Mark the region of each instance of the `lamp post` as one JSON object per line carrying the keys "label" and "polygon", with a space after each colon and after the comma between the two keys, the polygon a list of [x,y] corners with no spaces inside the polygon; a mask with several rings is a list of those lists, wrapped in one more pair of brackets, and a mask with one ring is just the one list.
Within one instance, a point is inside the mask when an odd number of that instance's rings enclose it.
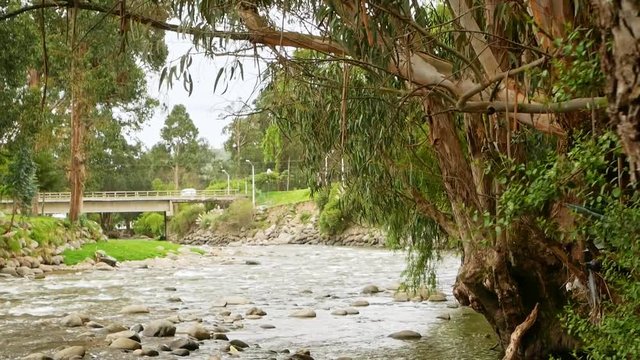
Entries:
{"label": "lamp post", "polygon": [[224,169],[222,169],[222,171],[225,175],[226,173],[227,179],[227,195],[231,194],[230,193],[230,176],[226,170]]}
{"label": "lamp post", "polygon": [[252,168],[252,202],[254,209],[256,205],[255,196],[255,168],[253,163],[248,159],[246,159],[246,162],[250,164]]}

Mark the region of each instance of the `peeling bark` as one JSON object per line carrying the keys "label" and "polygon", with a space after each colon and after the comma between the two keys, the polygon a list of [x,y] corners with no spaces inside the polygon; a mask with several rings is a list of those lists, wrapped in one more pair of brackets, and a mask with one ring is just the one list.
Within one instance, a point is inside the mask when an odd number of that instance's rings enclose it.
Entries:
{"label": "peeling bark", "polygon": [[609,102],[608,112],[610,117],[617,125],[617,131],[622,143],[623,149],[628,157],[632,182],[637,182],[640,175],[640,3],[636,0],[594,0],[595,5],[599,7],[600,21],[601,26],[612,42],[611,52],[603,51],[603,70],[609,77],[607,88],[607,94]]}

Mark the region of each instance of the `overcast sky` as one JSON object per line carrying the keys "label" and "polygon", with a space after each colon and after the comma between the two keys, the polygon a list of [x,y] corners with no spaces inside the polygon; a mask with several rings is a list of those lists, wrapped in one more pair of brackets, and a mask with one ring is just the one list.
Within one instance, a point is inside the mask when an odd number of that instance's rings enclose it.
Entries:
{"label": "overcast sky", "polygon": [[[211,60],[200,54],[195,54],[190,70],[194,84],[191,96],[184,90],[181,82],[174,82],[173,88],[167,89],[164,85],[159,90],[159,74],[148,74],[148,88],[149,94],[159,100],[161,106],[157,109],[153,117],[140,132],[133,136],[139,139],[149,148],[160,140],[160,131],[169,112],[174,105],[181,104],[185,106],[200,134],[204,138],[215,148],[220,148],[227,137],[222,134],[222,130],[232,119],[228,116],[231,110],[240,110],[245,102],[250,104],[259,92],[255,89],[258,85],[258,68],[253,59],[245,58],[243,62],[244,80],[236,79],[229,83],[229,87],[225,94],[221,94],[226,84],[219,84],[216,93],[213,92],[215,79],[220,67],[231,61],[228,57],[221,57]],[[166,39],[169,50],[167,61],[175,61],[182,55],[188,52],[192,45],[190,39],[174,33],[167,32]],[[263,63],[260,69],[264,69]]]}

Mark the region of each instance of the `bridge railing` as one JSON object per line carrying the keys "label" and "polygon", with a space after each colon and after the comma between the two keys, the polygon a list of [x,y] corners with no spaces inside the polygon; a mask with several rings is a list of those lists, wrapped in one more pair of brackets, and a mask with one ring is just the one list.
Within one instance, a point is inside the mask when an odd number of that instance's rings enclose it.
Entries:
{"label": "bridge railing", "polygon": [[[228,192],[225,190],[200,190],[192,191],[170,190],[164,191],[113,191],[87,192],[83,194],[84,199],[124,199],[147,198],[170,199],[202,199],[214,197],[232,196],[236,196],[240,194],[237,190],[232,190]],[[47,192],[39,194],[39,201],[48,200],[68,200],[72,197],[70,192]]]}

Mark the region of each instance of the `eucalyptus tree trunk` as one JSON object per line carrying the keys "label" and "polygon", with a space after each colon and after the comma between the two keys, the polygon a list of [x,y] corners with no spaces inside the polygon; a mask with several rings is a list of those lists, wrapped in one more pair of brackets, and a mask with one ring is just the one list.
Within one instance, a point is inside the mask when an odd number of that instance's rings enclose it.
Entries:
{"label": "eucalyptus tree trunk", "polygon": [[83,78],[82,73],[82,68],[83,64],[82,59],[84,51],[82,46],[77,41],[77,23],[76,18],[79,10],[75,8],[70,8],[70,17],[72,20],[72,36],[71,45],[72,49],[71,68],[71,137],[70,168],[69,177],[71,193],[69,215],[69,219],[72,223],[77,221],[82,211],[83,196],[85,176],[85,157],[84,140],[86,129],[84,118],[86,114],[86,105],[83,92],[82,85]]}
{"label": "eucalyptus tree trunk", "polygon": [[636,0],[596,0],[600,10],[600,24],[606,34],[611,36],[612,44],[612,52],[607,52],[605,48],[603,63],[605,72],[609,77],[607,91],[609,103],[609,116],[617,125],[617,131],[621,139],[623,148],[629,159],[632,181],[637,183],[640,172],[640,45],[640,3]]}

